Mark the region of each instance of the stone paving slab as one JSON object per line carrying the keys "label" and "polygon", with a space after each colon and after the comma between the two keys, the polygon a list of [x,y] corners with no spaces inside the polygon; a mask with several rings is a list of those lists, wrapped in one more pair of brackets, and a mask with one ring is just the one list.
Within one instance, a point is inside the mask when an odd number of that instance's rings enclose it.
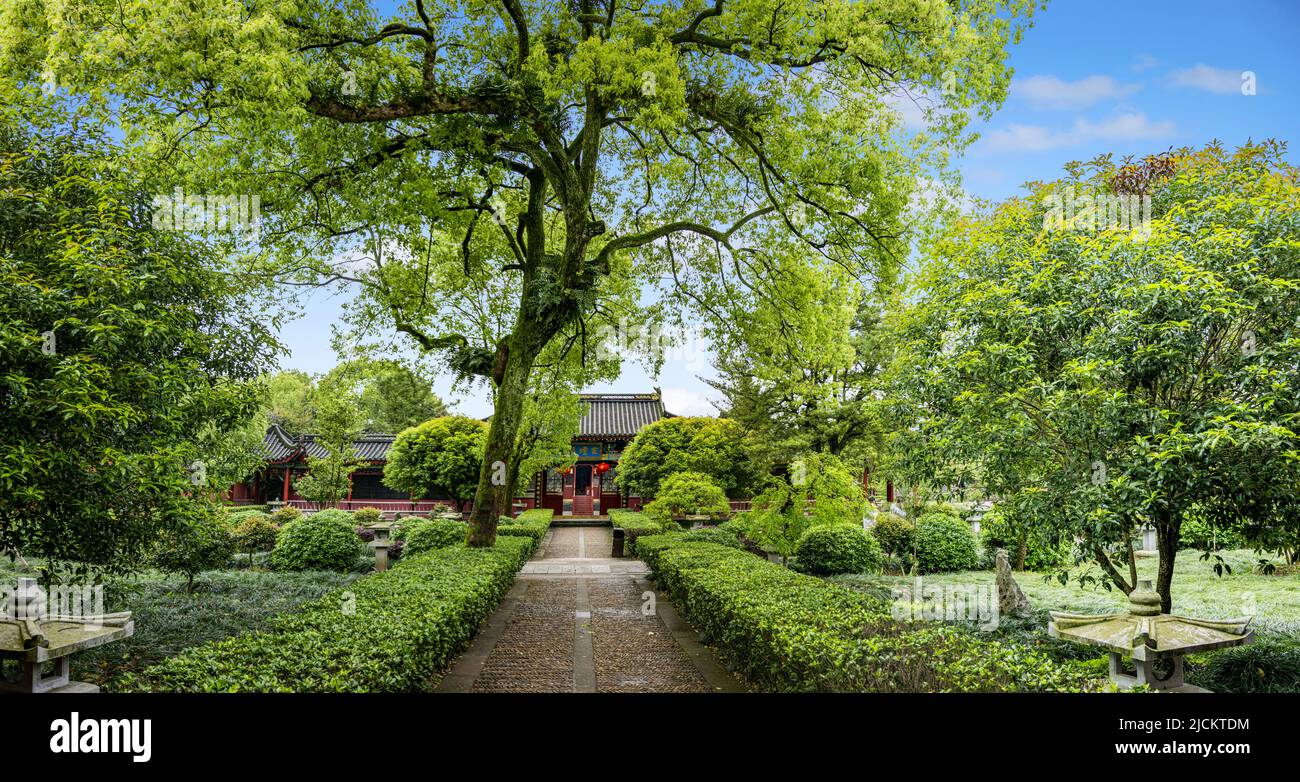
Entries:
{"label": "stone paving slab", "polygon": [[608,559],[609,529],[575,527],[551,529],[497,610],[436,688],[442,692],[739,692],[746,688],[723,668],[662,596],[650,590],[647,565],[636,559]]}

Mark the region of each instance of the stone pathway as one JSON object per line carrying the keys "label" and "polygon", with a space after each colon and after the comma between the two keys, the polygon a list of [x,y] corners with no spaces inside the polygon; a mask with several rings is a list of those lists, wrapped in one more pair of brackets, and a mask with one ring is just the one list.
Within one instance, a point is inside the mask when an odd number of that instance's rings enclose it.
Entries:
{"label": "stone pathway", "polygon": [[609,527],[572,527],[551,529],[492,617],[481,627],[470,648],[455,663],[435,689],[444,692],[743,692],[744,686],[725,670],[665,599],[650,590],[647,567],[636,558],[611,559],[612,531]]}

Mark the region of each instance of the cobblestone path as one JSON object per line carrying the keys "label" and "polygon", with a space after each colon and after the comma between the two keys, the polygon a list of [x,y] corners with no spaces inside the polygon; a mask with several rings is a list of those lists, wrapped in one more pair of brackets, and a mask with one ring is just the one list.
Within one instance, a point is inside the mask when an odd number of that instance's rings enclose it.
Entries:
{"label": "cobblestone path", "polygon": [[612,531],[609,527],[556,527],[549,532],[493,616],[485,622],[469,649],[460,657],[436,687],[441,692],[740,692],[744,687],[721,667],[669,603],[650,589],[646,565],[633,558],[611,559]]}

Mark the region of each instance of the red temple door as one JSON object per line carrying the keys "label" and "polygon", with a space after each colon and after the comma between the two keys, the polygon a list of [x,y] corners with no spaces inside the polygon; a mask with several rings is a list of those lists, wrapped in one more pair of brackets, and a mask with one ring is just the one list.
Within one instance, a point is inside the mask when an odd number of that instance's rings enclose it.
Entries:
{"label": "red temple door", "polygon": [[593,506],[592,499],[592,493],[594,484],[593,479],[592,464],[579,464],[574,467],[573,511],[574,515],[591,515]]}

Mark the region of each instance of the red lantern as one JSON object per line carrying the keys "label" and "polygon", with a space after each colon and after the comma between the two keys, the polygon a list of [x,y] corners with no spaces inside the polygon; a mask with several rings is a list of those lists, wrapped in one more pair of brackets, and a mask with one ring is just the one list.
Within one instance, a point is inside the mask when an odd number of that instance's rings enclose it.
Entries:
{"label": "red lantern", "polygon": [[606,473],[610,468],[609,462],[601,462],[596,465],[596,472],[600,474]]}

